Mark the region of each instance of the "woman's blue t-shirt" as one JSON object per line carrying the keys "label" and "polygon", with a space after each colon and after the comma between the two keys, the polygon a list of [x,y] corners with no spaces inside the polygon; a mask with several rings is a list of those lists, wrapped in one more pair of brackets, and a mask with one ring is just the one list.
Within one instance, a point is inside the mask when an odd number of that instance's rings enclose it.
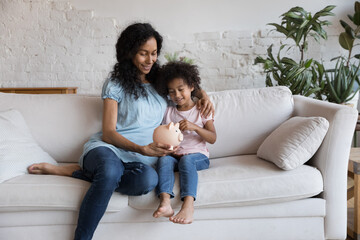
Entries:
{"label": "woman's blue t-shirt", "polygon": [[[103,86],[101,98],[104,99],[109,98],[118,102],[118,114],[116,128],[117,132],[129,140],[139,145],[146,145],[152,142],[152,136],[155,128],[160,125],[167,106],[166,100],[160,96],[152,86],[151,84],[147,83],[143,84],[145,90],[148,96],[141,96],[136,100],[133,95],[125,94],[121,85],[111,79],[107,79]],[[102,141],[102,132],[95,133],[84,146],[84,151],[79,162],[81,167],[83,167],[83,157],[92,149],[102,146],[110,148],[123,162],[141,162],[150,165],[154,165],[158,158],[154,157],[145,156],[135,152],[128,151]]]}

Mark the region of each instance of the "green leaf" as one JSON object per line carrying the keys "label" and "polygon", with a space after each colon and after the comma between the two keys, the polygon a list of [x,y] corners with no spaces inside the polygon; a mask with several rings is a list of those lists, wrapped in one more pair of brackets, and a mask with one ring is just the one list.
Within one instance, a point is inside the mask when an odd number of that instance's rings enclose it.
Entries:
{"label": "green leaf", "polygon": [[296,35],[295,41],[297,46],[299,46],[301,40],[304,34],[304,30],[303,29],[299,29],[298,33]]}
{"label": "green leaf", "polygon": [[350,36],[345,32],[344,32],[340,34],[339,38],[339,42],[342,47],[347,50],[350,50],[353,46],[354,39],[350,38],[352,37]]}
{"label": "green leaf", "polygon": [[355,12],[360,12],[360,2],[356,1],[354,7]]}
{"label": "green leaf", "polygon": [[267,53],[270,59],[273,60],[274,60],[274,58],[272,54],[272,50],[273,44],[271,44],[267,50]]}
{"label": "green leaf", "polygon": [[273,77],[275,81],[280,82],[281,82],[281,79],[278,73],[277,72],[273,72]]}
{"label": "green leaf", "polygon": [[285,57],[281,59],[281,63],[282,63],[295,66],[296,65],[298,64],[292,59]]}
{"label": "green leaf", "polygon": [[265,82],[267,87],[272,87],[273,85],[273,84],[269,75],[268,73],[266,76],[266,81]]}
{"label": "green leaf", "polygon": [[353,16],[349,14],[347,15],[349,19],[353,22]]}
{"label": "green leaf", "polygon": [[325,70],[323,65],[316,61],[315,60],[316,67],[317,65],[317,71],[318,69],[319,75],[323,76],[322,75],[324,74]]}
{"label": "green leaf", "polygon": [[266,60],[261,57],[260,56],[256,57],[256,59],[254,61],[254,63],[255,65],[260,63],[264,63],[265,61]]}
{"label": "green leaf", "polygon": [[322,17],[327,16],[335,16],[335,14],[331,12],[320,12],[322,13],[318,13],[317,16],[317,17],[324,16]]}
{"label": "green leaf", "polygon": [[326,6],[322,11],[321,9],[321,13],[323,11],[329,12],[333,10],[336,6],[334,5],[330,5]]}
{"label": "green leaf", "polygon": [[323,26],[328,26],[333,24],[329,21],[327,20],[326,20],[324,21],[320,21],[320,24]]}
{"label": "green leaf", "polygon": [[276,29],[276,31],[282,33],[287,36],[288,34],[288,30],[282,26],[278,24],[274,23],[269,23],[271,24],[266,24],[269,25],[274,26]]}
{"label": "green leaf", "polygon": [[354,54],[354,57],[360,60],[360,54],[356,54],[355,56]]}
{"label": "green leaf", "polygon": [[305,68],[309,68],[311,66],[313,59],[310,59],[306,61],[305,64]]}
{"label": "green leaf", "polygon": [[351,36],[351,38],[355,39],[355,34],[353,29],[349,26],[345,28],[346,33],[350,36]]}
{"label": "green leaf", "polygon": [[353,20],[354,24],[358,26],[360,25],[360,12],[356,12],[354,15]]}
{"label": "green leaf", "polygon": [[298,86],[302,85],[301,84],[301,79],[299,78],[294,80],[289,88],[294,94],[299,94],[299,90],[295,90],[299,87]]}
{"label": "green leaf", "polygon": [[331,96],[327,96],[329,101],[331,101],[333,97],[334,101],[334,102],[341,103],[341,101],[339,97],[337,95],[330,79],[327,73],[326,72],[325,77],[327,83],[326,87],[327,85],[327,90],[329,91],[329,95]]}
{"label": "green leaf", "polygon": [[315,40],[316,42],[320,42],[320,39],[319,35],[318,35],[314,33],[310,33],[310,37],[311,35]]}
{"label": "green leaf", "polygon": [[340,20],[340,23],[344,29],[347,27],[351,27],[345,22],[346,21]]}
{"label": "green leaf", "polygon": [[302,19],[302,17],[298,15],[293,12],[288,12],[283,15],[283,16],[292,18],[297,19]]}
{"label": "green leaf", "polygon": [[314,18],[319,18],[321,16],[334,16],[335,14],[331,12],[336,6],[332,5],[326,7],[325,8],[318,12],[314,15]]}
{"label": "green leaf", "polygon": [[272,69],[274,66],[273,62],[269,60],[266,60],[264,63],[264,69],[269,70],[267,69]]}
{"label": "green leaf", "polygon": [[302,7],[296,6],[298,7],[294,7],[289,10],[289,12],[297,12],[303,15],[303,16],[307,15],[307,11],[305,11]]}
{"label": "green leaf", "polygon": [[304,28],[310,21],[308,20],[306,20],[301,24],[300,28]]}
{"label": "green leaf", "polygon": [[347,100],[347,99],[350,95],[353,90],[353,86],[355,82],[356,72],[359,68],[360,64],[355,72],[352,72],[351,69],[348,77],[351,79],[347,81],[351,81],[350,82],[344,93],[343,98],[345,103]]}

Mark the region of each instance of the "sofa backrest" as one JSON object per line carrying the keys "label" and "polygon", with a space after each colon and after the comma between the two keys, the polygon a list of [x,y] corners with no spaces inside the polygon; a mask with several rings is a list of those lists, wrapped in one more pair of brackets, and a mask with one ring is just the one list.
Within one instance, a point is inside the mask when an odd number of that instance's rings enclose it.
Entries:
{"label": "sofa backrest", "polygon": [[284,121],[291,117],[294,109],[293,97],[291,91],[285,87],[267,87],[267,88],[232,90],[209,93],[211,99],[215,106],[214,124],[217,132],[217,139],[214,145],[207,144],[210,154],[210,158],[216,158],[220,157],[244,154],[254,154],[266,137]]}
{"label": "sofa backrest", "polygon": [[[102,99],[98,96],[66,95],[40,95],[18,94],[0,93],[0,111],[11,109],[16,109],[22,113],[35,139],[43,149],[59,162],[77,162],[82,153],[84,144],[91,135],[101,130],[102,114]],[[217,131],[217,141],[214,145],[207,144],[212,158],[243,154],[254,154],[262,142],[272,131],[293,114],[293,99],[290,90],[285,87],[272,87],[268,88],[233,90],[209,93],[216,110],[214,123]]]}
{"label": "sofa backrest", "polygon": [[40,94],[36,95],[24,94],[20,94],[0,93],[0,111],[11,109],[16,109],[21,112],[34,138],[44,150],[50,154],[53,158],[59,162],[78,162],[79,158],[82,153],[84,144],[92,134],[101,130],[102,112],[102,101],[100,97],[96,97],[76,95],[58,95],[52,94],[48,95]]}

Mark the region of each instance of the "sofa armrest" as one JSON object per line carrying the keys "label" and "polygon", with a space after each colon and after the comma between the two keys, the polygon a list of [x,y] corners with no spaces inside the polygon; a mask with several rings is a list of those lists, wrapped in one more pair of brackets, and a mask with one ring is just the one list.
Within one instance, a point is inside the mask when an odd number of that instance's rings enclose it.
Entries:
{"label": "sofa armrest", "polygon": [[352,140],[358,115],[357,110],[351,107],[327,102],[296,95],[294,98],[294,116],[320,116],[326,118],[330,123],[328,131],[322,144],[315,155],[309,162],[309,164],[319,169],[323,175],[324,185],[324,191],[320,196],[326,200],[326,210],[325,227],[326,239],[346,239],[347,209],[347,176],[348,162]]}

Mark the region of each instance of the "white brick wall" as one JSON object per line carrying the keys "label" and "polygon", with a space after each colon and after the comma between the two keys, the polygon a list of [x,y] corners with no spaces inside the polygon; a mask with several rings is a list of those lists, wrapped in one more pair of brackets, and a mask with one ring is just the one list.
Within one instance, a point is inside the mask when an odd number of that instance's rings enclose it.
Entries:
{"label": "white brick wall", "polygon": [[[0,0],[0,87],[46,87],[77,86],[79,94],[99,94],[104,80],[111,70],[115,60],[115,45],[120,29],[114,19],[96,17],[93,10],[86,11],[74,9],[67,1],[35,0]],[[181,56],[193,58],[200,69],[202,80],[202,87],[207,91],[219,91],[228,89],[261,87],[265,86],[261,67],[253,65],[254,60],[258,54],[264,55],[269,45],[274,43],[274,50],[278,49],[279,44],[287,41],[275,32],[269,32],[267,28],[251,31],[237,30],[218,32],[202,32],[194,34],[193,42],[179,42],[164,33],[164,48],[162,53],[171,52],[179,52]],[[333,57],[342,53],[337,41],[337,31],[332,30],[332,34],[326,42],[322,41],[320,45],[312,41],[309,47],[309,57],[327,62]],[[164,56],[160,56],[161,63],[165,63]]]}

